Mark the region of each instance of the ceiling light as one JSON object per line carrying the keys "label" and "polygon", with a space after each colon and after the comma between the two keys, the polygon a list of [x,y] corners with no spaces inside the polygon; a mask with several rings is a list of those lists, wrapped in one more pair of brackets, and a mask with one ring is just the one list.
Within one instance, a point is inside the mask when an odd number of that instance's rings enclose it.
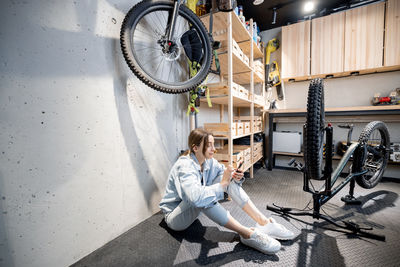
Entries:
{"label": "ceiling light", "polygon": [[313,11],[315,6],[313,1],[309,1],[305,3],[304,6],[304,11],[307,12]]}
{"label": "ceiling light", "polygon": [[263,0],[254,0],[253,3],[253,5],[259,5],[263,3],[265,1]]}

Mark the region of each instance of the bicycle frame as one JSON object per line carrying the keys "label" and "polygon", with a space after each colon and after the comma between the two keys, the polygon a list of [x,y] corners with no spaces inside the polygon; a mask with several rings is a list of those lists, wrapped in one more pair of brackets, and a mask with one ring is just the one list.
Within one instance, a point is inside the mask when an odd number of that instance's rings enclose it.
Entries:
{"label": "bicycle frame", "polygon": [[[313,194],[313,211],[312,213],[304,211],[296,212],[289,208],[281,207],[274,205],[274,207],[267,205],[267,209],[282,215],[293,216],[311,216],[317,219],[322,219],[340,228],[348,230],[357,235],[366,237],[378,240],[385,241],[385,236],[374,234],[363,230],[373,230],[370,228],[360,227],[357,223],[342,221],[344,225],[339,224],[327,216],[320,214],[320,207],[327,202],[341,190],[346,185],[350,182],[349,201],[355,202],[354,197],[355,177],[365,174],[368,170],[362,170],[362,166],[358,165],[362,162],[362,158],[365,154],[365,147],[357,142],[352,144],[347,150],[337,167],[332,173],[332,142],[333,130],[329,124],[324,130],[326,134],[326,151],[324,173],[325,187],[325,191],[314,191],[309,188],[310,180],[306,172],[301,164],[296,164],[294,165],[303,171],[304,183],[303,190]],[[351,172],[340,184],[335,187],[334,186],[339,176],[350,159],[353,154],[353,163]],[[303,127],[303,138],[306,129],[305,124]]]}
{"label": "bicycle frame", "polygon": [[[304,180],[303,190],[313,194],[313,217],[319,219],[320,217],[320,207],[327,202],[341,190],[346,185],[350,182],[350,195],[353,196],[354,192],[355,182],[354,178],[367,172],[367,170],[361,170],[360,166],[357,165],[359,159],[362,155],[362,146],[357,142],[354,143],[349,147],[332,174],[332,145],[333,129],[330,125],[325,128],[326,138],[326,151],[324,173],[325,187],[325,191],[314,191],[309,188],[310,180],[306,172],[303,172]],[[336,182],[352,155],[354,155],[354,161],[351,173],[340,184],[335,187],[334,186]],[[303,126],[303,133],[305,130],[305,126]]]}

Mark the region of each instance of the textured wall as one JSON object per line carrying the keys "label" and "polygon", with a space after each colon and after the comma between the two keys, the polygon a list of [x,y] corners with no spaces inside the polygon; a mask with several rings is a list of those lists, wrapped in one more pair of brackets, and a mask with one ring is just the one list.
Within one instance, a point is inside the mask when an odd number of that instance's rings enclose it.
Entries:
{"label": "textured wall", "polygon": [[0,1],[0,236],[0,266],[68,266],[158,211],[158,203],[163,192],[168,171],[180,150],[186,148],[186,139],[189,127],[185,111],[187,95],[168,95],[156,92],[143,85],[129,70],[122,57],[119,46],[119,31],[124,15],[136,1],[109,0],[65,1],[6,1]]}

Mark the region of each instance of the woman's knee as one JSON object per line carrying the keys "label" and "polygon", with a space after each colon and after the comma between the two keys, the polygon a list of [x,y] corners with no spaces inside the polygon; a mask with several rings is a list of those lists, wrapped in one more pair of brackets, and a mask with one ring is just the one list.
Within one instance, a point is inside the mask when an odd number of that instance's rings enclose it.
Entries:
{"label": "woman's knee", "polygon": [[242,208],[247,204],[250,198],[249,198],[247,194],[240,185],[231,182],[231,183],[228,188],[228,193],[237,204]]}
{"label": "woman's knee", "polygon": [[215,205],[209,208],[203,209],[203,213],[209,218],[213,221],[221,226],[225,226],[229,219],[228,220],[229,215],[229,211],[228,211],[218,203],[215,204]]}

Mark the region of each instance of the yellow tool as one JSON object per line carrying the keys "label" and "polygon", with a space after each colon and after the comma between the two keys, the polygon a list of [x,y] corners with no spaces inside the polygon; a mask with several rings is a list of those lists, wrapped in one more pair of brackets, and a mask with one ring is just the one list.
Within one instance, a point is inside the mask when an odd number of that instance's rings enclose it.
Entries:
{"label": "yellow tool", "polygon": [[281,100],[284,98],[281,86],[281,80],[277,61],[272,61],[274,62],[270,63],[270,58],[271,54],[279,48],[279,43],[278,39],[274,38],[269,41],[266,47],[265,76],[265,82],[266,90],[271,87],[276,87],[277,91],[278,99]]}

